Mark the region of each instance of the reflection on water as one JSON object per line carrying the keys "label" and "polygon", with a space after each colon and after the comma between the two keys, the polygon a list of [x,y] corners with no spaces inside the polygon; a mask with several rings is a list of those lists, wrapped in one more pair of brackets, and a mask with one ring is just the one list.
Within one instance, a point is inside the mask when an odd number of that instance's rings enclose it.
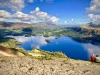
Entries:
{"label": "reflection on water", "polygon": [[16,39],[21,42],[22,42],[21,48],[22,47],[27,50],[32,50],[34,48],[40,48],[42,46],[46,45],[48,43],[45,41],[45,37],[41,36],[39,36],[33,37],[35,36],[30,37],[18,36],[17,37],[13,37]]}
{"label": "reflection on water", "polygon": [[90,44],[83,44],[84,49],[86,50],[88,54],[88,59],[92,54],[99,55],[100,57],[100,47],[98,46],[97,46]]}
{"label": "reflection on water", "polygon": [[75,41],[68,37],[64,37],[64,36],[57,39],[54,38],[56,37],[49,37],[47,38],[49,39],[53,42],[49,43],[48,43],[44,40],[48,37],[39,36],[26,37],[24,36],[13,36],[15,39],[23,43],[21,44],[23,45],[19,45],[22,47],[26,50],[31,50],[36,47],[44,50],[53,51],[61,51],[67,55],[69,57],[74,59],[89,60],[91,55],[91,54],[95,53],[93,54],[99,54],[100,56],[100,47],[98,46],[87,43],[84,44],[83,42],[82,44],[80,43]]}

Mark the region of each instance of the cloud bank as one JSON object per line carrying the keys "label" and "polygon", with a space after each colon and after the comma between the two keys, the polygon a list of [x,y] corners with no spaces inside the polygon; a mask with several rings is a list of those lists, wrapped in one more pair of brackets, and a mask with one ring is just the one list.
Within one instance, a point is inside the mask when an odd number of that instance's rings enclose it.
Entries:
{"label": "cloud bank", "polygon": [[0,10],[0,18],[10,18],[11,16],[12,15],[8,12],[4,10]]}
{"label": "cloud bank", "polygon": [[29,23],[36,21],[36,20],[40,20],[48,23],[56,23],[60,20],[54,16],[50,15],[46,12],[40,11],[40,8],[38,7],[36,7],[36,9],[32,11],[30,11],[30,14],[26,14],[20,11],[18,11],[13,14],[11,14],[11,13],[4,10],[0,10],[0,18],[6,19],[10,19],[8,18],[13,19],[14,19],[21,22],[31,22]]}
{"label": "cloud bank", "polygon": [[100,21],[100,15],[88,14],[88,18],[92,21]]}
{"label": "cloud bank", "polygon": [[0,7],[5,8],[9,8],[14,11],[19,11],[25,7],[25,3],[24,0],[2,0],[0,3]]}
{"label": "cloud bank", "polygon": [[50,22],[54,23],[58,22],[59,19],[54,16],[49,15],[47,12],[40,11],[40,8],[38,6],[35,10],[30,12],[32,15],[36,15],[34,16],[41,20],[48,22]]}
{"label": "cloud bank", "polygon": [[100,21],[100,0],[92,0],[90,4],[90,7],[86,8],[86,13],[88,14],[88,18],[92,21]]}
{"label": "cloud bank", "polygon": [[90,7],[88,8],[86,8],[86,12],[89,13],[96,13],[100,12],[100,0],[92,0],[90,4]]}
{"label": "cloud bank", "polygon": [[[37,21],[35,20],[38,20],[50,23],[56,23],[60,20],[56,17],[51,15],[46,12],[40,11],[40,8],[38,7],[36,7],[36,9],[32,11],[31,10],[29,14],[27,14],[20,11],[24,8],[25,8],[26,4],[24,4],[28,2],[32,3],[35,1],[33,0],[4,0],[0,1],[0,8],[2,8],[11,9],[14,13],[13,14],[5,10],[0,10],[0,21],[7,19],[5,20],[10,19],[12,19],[16,21],[28,23],[32,23]],[[52,0],[45,0],[48,1],[54,1]],[[42,0],[41,0],[39,1],[44,1]]]}

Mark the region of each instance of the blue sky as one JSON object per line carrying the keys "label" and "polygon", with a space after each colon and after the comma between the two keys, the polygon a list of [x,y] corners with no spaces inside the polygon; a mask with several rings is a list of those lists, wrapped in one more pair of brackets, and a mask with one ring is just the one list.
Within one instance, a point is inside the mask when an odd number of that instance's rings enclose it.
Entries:
{"label": "blue sky", "polygon": [[21,22],[31,23],[44,22],[57,24],[74,25],[83,24],[87,23],[91,21],[99,21],[100,19],[100,3],[99,5],[100,1],[98,0],[0,0],[0,21],[4,21]]}

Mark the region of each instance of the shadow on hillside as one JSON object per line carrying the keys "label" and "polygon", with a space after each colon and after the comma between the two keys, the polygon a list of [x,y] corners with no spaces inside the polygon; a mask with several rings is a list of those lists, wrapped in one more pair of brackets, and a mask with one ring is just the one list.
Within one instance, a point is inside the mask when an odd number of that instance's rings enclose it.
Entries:
{"label": "shadow on hillside", "polygon": [[92,37],[80,38],[71,38],[81,43],[91,43],[95,45],[100,45],[100,40],[98,36],[94,36],[96,37]]}
{"label": "shadow on hillside", "polygon": [[0,43],[6,42],[9,41],[9,38],[0,38]]}
{"label": "shadow on hillside", "polygon": [[9,27],[13,25],[15,23],[7,22],[3,22],[0,24],[4,27]]}

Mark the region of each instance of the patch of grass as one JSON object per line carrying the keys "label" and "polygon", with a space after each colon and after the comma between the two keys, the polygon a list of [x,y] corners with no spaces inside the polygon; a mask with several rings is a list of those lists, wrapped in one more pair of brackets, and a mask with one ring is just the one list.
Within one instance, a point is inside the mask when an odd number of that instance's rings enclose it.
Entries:
{"label": "patch of grass", "polygon": [[32,56],[30,55],[29,55],[27,51],[26,51],[22,48],[16,47],[18,48],[11,48],[12,50],[21,52],[22,53],[26,56]]}
{"label": "patch of grass", "polygon": [[49,60],[57,58],[67,58],[67,57],[64,53],[60,52],[52,52],[46,51],[39,49],[36,48],[32,50],[32,52],[36,52],[35,53],[43,55],[43,56],[36,57],[39,59],[42,59]]}
{"label": "patch of grass", "polygon": [[[8,48],[15,48],[16,47],[16,44],[20,44],[21,42],[16,41],[15,39],[8,39],[8,40],[7,39],[2,39],[5,40],[5,42],[1,42],[0,45]],[[6,40],[7,40],[7,41]]]}

